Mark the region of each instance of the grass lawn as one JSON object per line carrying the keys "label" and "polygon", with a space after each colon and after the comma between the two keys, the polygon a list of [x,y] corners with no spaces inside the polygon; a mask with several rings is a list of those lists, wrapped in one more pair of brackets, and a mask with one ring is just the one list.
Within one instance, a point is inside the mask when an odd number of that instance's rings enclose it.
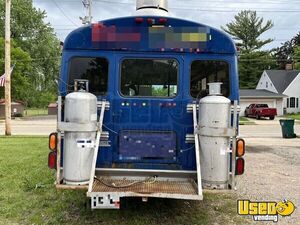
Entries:
{"label": "grass lawn", "polygon": [[255,125],[255,122],[249,120],[248,118],[244,117],[239,117],[239,125]]}
{"label": "grass lawn", "polygon": [[122,199],[121,204],[121,210],[96,210],[92,211],[86,207],[87,199],[84,192],[56,190],[54,186],[54,171],[49,170],[47,166],[47,156],[49,151],[47,145],[47,137],[8,137],[8,138],[1,136],[0,142],[0,224],[82,224],[133,225],[137,224],[148,225],[153,225],[160,224],[167,225],[184,224],[188,225],[193,224],[245,224],[245,219],[236,214],[236,197],[234,193],[226,194],[219,194],[205,193],[203,202],[163,199],[149,199],[149,202],[143,203],[140,198],[126,199]]}
{"label": "grass lawn", "polygon": [[285,115],[285,117],[294,119],[299,120],[300,120],[300,114],[287,114],[289,115]]}
{"label": "grass lawn", "polygon": [[239,117],[239,121],[245,122],[249,121],[249,119],[245,117]]}
{"label": "grass lawn", "polygon": [[24,112],[24,116],[33,116],[46,115],[48,114],[48,110],[43,108],[39,109],[40,108],[28,108],[30,109],[26,109]]}

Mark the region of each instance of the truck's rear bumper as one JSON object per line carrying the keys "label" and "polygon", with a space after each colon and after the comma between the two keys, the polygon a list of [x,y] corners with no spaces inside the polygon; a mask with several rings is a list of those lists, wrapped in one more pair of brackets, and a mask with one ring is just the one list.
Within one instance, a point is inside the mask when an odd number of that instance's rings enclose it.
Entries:
{"label": "truck's rear bumper", "polygon": [[[146,198],[150,197],[159,198],[186,199],[184,200],[203,200],[202,192],[198,195],[198,187],[196,181],[196,171],[166,170],[155,170],[133,169],[100,168],[96,168],[96,173],[97,179],[94,179],[92,190],[86,194],[91,198],[91,208],[119,209],[120,205],[120,198],[125,197],[139,197]],[[56,189],[88,190],[88,185],[78,186],[73,186],[60,183],[62,184],[56,184]]]}
{"label": "truck's rear bumper", "polygon": [[[118,209],[120,206],[120,198],[125,197],[136,197],[149,198],[147,197],[162,198],[182,199],[191,200],[202,200],[203,198],[202,194],[198,196],[197,189],[197,185],[194,180],[157,180],[147,181],[120,179],[103,178],[99,178],[94,181],[92,192],[88,192],[87,196],[91,198],[91,208],[113,208]],[[116,187],[112,186],[115,185]]]}

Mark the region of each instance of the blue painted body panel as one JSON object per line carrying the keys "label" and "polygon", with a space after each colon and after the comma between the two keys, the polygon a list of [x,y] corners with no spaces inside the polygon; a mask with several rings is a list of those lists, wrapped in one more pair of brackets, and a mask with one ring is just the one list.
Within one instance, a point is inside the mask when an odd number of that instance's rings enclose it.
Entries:
{"label": "blue painted body panel", "polygon": [[[134,44],[131,49],[124,50],[95,48],[91,40],[92,27],[84,27],[76,30],[71,33],[66,40],[62,56],[61,79],[59,89],[62,96],[67,95],[67,86],[69,63],[72,58],[77,56],[88,57],[104,57],[108,59],[109,63],[109,74],[108,91],[106,96],[97,96],[98,100],[104,99],[110,102],[110,110],[105,112],[104,125],[104,130],[109,131],[111,147],[102,147],[98,154],[97,167],[120,168],[164,169],[195,170],[195,159],[194,144],[185,144],[185,135],[193,133],[193,127],[192,114],[187,112],[186,108],[189,103],[195,102],[196,99],[192,98],[190,94],[190,75],[191,63],[195,60],[218,60],[228,62],[230,71],[230,94],[229,98],[233,101],[239,99],[238,87],[237,60],[235,48],[233,41],[224,33],[197,23],[176,19],[168,18],[169,23],[175,26],[187,27],[198,26],[209,31],[212,39],[206,43],[206,48],[196,52],[185,49],[178,51],[175,49],[164,49],[164,51],[147,48],[146,41],[139,45],[139,50]],[[155,98],[125,97],[120,94],[120,64],[124,58],[171,58],[177,60],[179,65],[178,84],[178,93],[176,97],[172,98]],[[154,132],[148,137],[152,145],[168,146],[169,150],[175,146],[174,152],[167,153],[163,151],[163,146],[158,149],[158,153],[150,152],[148,148],[139,148],[131,151],[137,154],[136,158],[129,152],[129,148],[134,146],[129,144],[125,145],[120,139],[126,134],[128,136],[125,131]],[[133,17],[103,21],[101,24],[121,26],[137,26]],[[158,137],[159,132],[171,132],[172,135]],[[147,135],[140,135],[138,140],[147,141]],[[135,133],[129,138],[137,138],[137,134]]]}
{"label": "blue painted body panel", "polygon": [[[100,50],[98,49],[107,50],[111,50],[115,48],[114,50],[135,51],[161,51],[161,48],[165,48],[165,51],[174,51],[166,47],[162,46],[158,48],[159,44],[152,46],[152,40],[159,42],[149,30],[149,24],[146,22],[138,24],[134,21],[135,17],[127,17],[125,18],[119,18],[98,22],[103,27],[108,28],[112,27],[114,31],[110,30],[106,30],[106,32],[117,32],[112,34],[114,35],[119,32],[123,34],[136,33],[141,33],[140,41],[124,41],[124,45],[120,46],[113,46],[112,42],[104,44],[106,42],[96,42],[92,40],[93,26],[86,26],[73,31],[69,35],[66,39],[64,45],[64,50]],[[236,54],[236,49],[234,43],[228,35],[222,31],[216,29],[208,26],[190,21],[174,18],[167,18],[168,21],[163,28],[157,23],[157,29],[161,29],[160,32],[166,31],[166,28],[172,29],[171,33],[174,35],[182,32],[193,33],[196,29],[204,34],[207,34],[207,41],[198,41],[200,51],[203,52],[221,54]],[[190,48],[184,48],[182,52],[190,52]],[[155,21],[159,19],[159,17],[152,17]],[[148,17],[144,17],[145,22]],[[180,49],[176,50],[180,52]],[[169,38],[164,37],[165,39]]]}

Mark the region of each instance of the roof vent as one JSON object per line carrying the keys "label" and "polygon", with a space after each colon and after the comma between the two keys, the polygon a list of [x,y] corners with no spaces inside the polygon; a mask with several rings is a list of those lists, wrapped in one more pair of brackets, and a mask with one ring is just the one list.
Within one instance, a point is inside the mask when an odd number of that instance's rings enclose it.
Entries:
{"label": "roof vent", "polygon": [[166,0],[137,0],[136,6],[136,10],[135,15],[141,15],[164,16],[168,16],[168,1]]}

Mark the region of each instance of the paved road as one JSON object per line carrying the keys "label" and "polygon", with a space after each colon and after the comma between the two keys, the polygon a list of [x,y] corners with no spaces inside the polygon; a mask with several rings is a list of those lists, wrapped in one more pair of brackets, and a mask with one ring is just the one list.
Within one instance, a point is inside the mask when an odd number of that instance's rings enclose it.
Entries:
{"label": "paved road", "polygon": [[[52,132],[56,130],[56,121],[55,117],[34,117],[36,118],[20,119],[16,119],[12,120],[12,134],[15,135],[48,135]],[[4,135],[5,133],[5,126],[4,121],[0,121],[0,135]]]}
{"label": "paved road", "polygon": [[[13,135],[48,135],[52,132],[56,130],[56,117],[31,117],[33,118],[19,119],[12,120],[12,131]],[[273,120],[275,121],[265,120],[252,120],[258,125],[244,125],[240,126],[240,136],[244,138],[267,138],[265,137],[274,138],[278,138],[278,140],[282,140],[281,135],[281,128],[278,119]],[[0,120],[0,135],[3,135],[5,131],[4,122]],[[295,131],[300,137],[300,124],[295,124]]]}

